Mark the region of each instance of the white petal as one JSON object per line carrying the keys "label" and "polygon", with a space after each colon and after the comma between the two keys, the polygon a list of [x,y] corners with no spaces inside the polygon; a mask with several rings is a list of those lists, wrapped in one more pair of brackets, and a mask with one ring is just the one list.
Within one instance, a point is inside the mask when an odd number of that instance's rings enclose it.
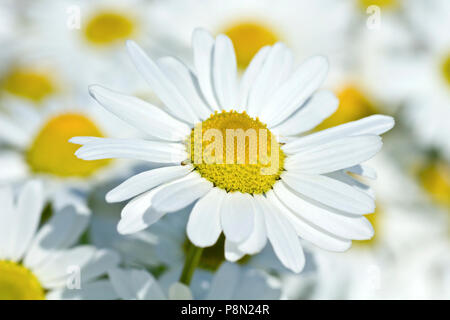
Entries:
{"label": "white petal", "polygon": [[46,300],[114,300],[118,298],[118,296],[115,292],[109,280],[99,280],[94,282],[90,283],[83,284],[81,288],[76,290],[72,289],[58,289],[50,291],[46,295]]}
{"label": "white petal", "polygon": [[207,297],[204,299],[209,300],[211,299],[216,300],[228,300],[232,299],[240,280],[240,269],[238,265],[231,263],[223,263],[217,271],[213,278]]}
{"label": "white petal", "polygon": [[299,194],[287,187],[282,182],[276,184],[273,189],[275,193],[282,203],[300,217],[316,226],[325,230],[337,236],[345,239],[366,240],[371,238],[374,232],[372,227],[368,221],[364,216],[353,216],[340,211],[325,207],[318,203],[311,200],[306,200]]}
{"label": "white petal", "polygon": [[129,270],[115,269],[109,270],[109,276],[112,284],[115,290],[120,297],[120,298],[128,300],[163,300],[165,297],[159,285],[154,277],[146,271],[133,269]]}
{"label": "white petal", "polygon": [[9,119],[3,116],[0,116],[0,142],[8,144],[17,147],[22,148],[26,148],[29,141],[29,138],[24,129],[15,124]]}
{"label": "white petal", "polygon": [[17,203],[17,209],[15,215],[15,225],[13,231],[10,235],[10,245],[12,249],[10,259],[14,261],[20,260],[28,247],[34,236],[38,226],[44,205],[44,195],[41,182],[36,181],[31,181],[24,185],[20,193]]}
{"label": "white petal", "polygon": [[251,195],[238,192],[233,192],[231,193],[227,193],[222,203],[221,212],[221,220],[222,228],[226,237],[233,242],[239,243],[247,239],[253,231],[254,225],[254,207],[252,203],[254,200]]}
{"label": "white petal", "polygon": [[394,125],[394,120],[392,117],[381,115],[373,115],[368,117],[327,129],[299,138],[287,143],[283,146],[283,150],[289,153],[295,153],[306,147],[317,145],[350,136],[367,135],[379,135],[391,129]]}
{"label": "white petal", "polygon": [[377,178],[377,174],[375,170],[375,169],[365,165],[357,165],[346,169],[345,171],[346,171],[365,177],[371,179],[375,179]]}
{"label": "white petal", "polygon": [[[235,288],[234,292],[233,299],[240,300],[279,300],[281,293],[280,287],[272,283],[270,277],[272,277],[262,270],[259,270],[255,268],[249,268],[241,267],[239,280]],[[285,270],[282,271],[284,274]]]}
{"label": "white petal", "polygon": [[115,252],[111,250],[103,249],[97,249],[94,254],[87,264],[86,263],[81,272],[81,281],[84,283],[94,280],[96,278],[106,274],[108,270],[117,267],[120,261],[120,256]]}
{"label": "white petal", "polygon": [[382,148],[382,142],[380,137],[375,135],[366,135],[362,136],[357,136],[347,137],[336,140],[313,147],[306,148],[294,155],[287,157],[284,166],[287,171],[291,170],[304,173],[315,174],[327,173],[356,165],[372,158]]}
{"label": "white petal", "polygon": [[80,246],[72,249],[56,252],[53,253],[42,266],[33,269],[33,271],[42,283],[45,288],[54,288],[64,286],[76,270],[81,270],[95,254],[95,247],[91,246]]}
{"label": "white petal", "polygon": [[29,177],[30,173],[29,166],[25,159],[25,155],[22,151],[18,150],[6,150],[3,148],[0,153],[0,184],[13,183],[19,181],[25,181]]}
{"label": "white petal", "polygon": [[310,58],[300,65],[293,75],[271,96],[267,103],[267,107],[261,112],[260,116],[261,120],[274,126],[284,121],[308,99],[320,86],[323,82],[328,72],[328,62],[326,58],[321,56],[315,56]]}
{"label": "white petal", "polygon": [[216,100],[212,84],[212,71],[213,59],[214,39],[208,32],[203,29],[196,29],[193,33],[192,41],[194,64],[200,87],[204,97],[213,110],[220,110],[219,106]]}
{"label": "white petal", "polygon": [[276,43],[272,48],[269,53],[260,72],[258,74],[250,90],[248,102],[248,112],[250,116],[255,117],[259,115],[259,111],[267,104],[268,99],[278,87],[279,85],[287,76],[283,66],[285,59],[289,59],[292,55],[288,48],[282,43]]}
{"label": "white petal", "polygon": [[187,175],[192,169],[190,166],[170,166],[168,167],[164,167],[142,172],[128,179],[118,186],[106,194],[106,202],[120,202],[129,199],[149,190],[159,185]]}
{"label": "white petal", "polygon": [[37,267],[46,262],[48,256],[57,250],[61,250],[70,246],[78,239],[86,228],[89,220],[89,214],[83,211],[77,211],[75,207],[71,206],[67,206],[61,210],[55,212],[49,222],[40,228],[28,250],[24,260],[24,265],[31,269],[37,268]]}
{"label": "white petal", "polygon": [[253,231],[247,240],[238,245],[239,250],[246,253],[252,255],[260,252],[265,246],[267,242],[267,234],[265,224],[263,211],[262,206],[259,202],[261,201],[261,195],[256,195],[253,202],[254,208],[254,227]]}
{"label": "white petal", "polygon": [[344,239],[337,237],[322,229],[309,223],[286,207],[275,195],[272,190],[267,193],[267,199],[278,209],[280,213],[286,216],[289,220],[299,236],[303,239],[310,242],[319,247],[326,250],[338,252],[342,252],[348,250],[352,244],[351,240]]}
{"label": "white petal", "polygon": [[75,144],[84,144],[74,154],[79,158],[85,160],[92,160],[118,158],[141,160],[157,163],[179,163],[187,158],[187,154],[183,145],[178,143],[168,143],[166,142],[130,139],[96,138],[97,137],[74,137],[68,141]]}
{"label": "white petal", "polygon": [[265,47],[261,48],[253,58],[243,75],[240,83],[239,94],[239,102],[236,111],[241,112],[247,109],[248,101],[249,97],[249,93],[252,86],[262,68],[267,57],[271,49],[270,45]]}
{"label": "white petal", "polygon": [[209,192],[196,203],[189,217],[187,228],[187,235],[193,244],[199,247],[205,247],[212,246],[218,239],[222,231],[220,214],[221,204],[226,192],[219,188],[212,188]]}
{"label": "white petal", "polygon": [[153,137],[171,141],[180,141],[185,139],[190,133],[190,128],[184,123],[175,119],[160,108],[153,105],[136,97],[122,94],[98,85],[93,85],[88,88],[91,95],[95,99],[106,109],[131,125]]}
{"label": "white petal", "polygon": [[197,117],[189,104],[186,100],[180,93],[172,82],[159,68],[156,64],[134,41],[128,40],[127,43],[127,49],[137,69],[149,84],[159,98],[174,116],[181,120],[186,121],[193,124],[199,121],[198,117]]}
{"label": "white petal", "polygon": [[10,248],[9,244],[10,234],[15,230],[13,229],[19,226],[13,224],[14,214],[15,216],[14,201],[13,203],[14,196],[12,188],[9,186],[0,186],[0,201],[2,208],[0,211],[0,259],[6,259],[9,254]]}
{"label": "white petal", "polygon": [[373,199],[375,199],[375,193],[373,189],[357,180],[345,172],[345,169],[337,171],[326,174],[326,176],[327,176],[334,179],[346,184],[360,191],[365,193]]}
{"label": "white petal", "polygon": [[169,300],[193,300],[192,292],[191,291],[189,287],[181,283],[177,282],[176,281],[169,289],[169,295],[168,293]]}
{"label": "white petal", "polygon": [[192,172],[185,177],[166,184],[161,186],[161,188],[154,196],[152,202],[153,208],[158,211],[171,212],[177,211],[187,206],[199,198],[203,197],[207,192],[213,188],[213,184],[209,181],[203,178],[196,172]]}
{"label": "white petal", "polygon": [[285,136],[296,135],[311,130],[336,111],[339,101],[332,91],[323,91],[319,91],[313,95],[309,101],[295,113],[284,122],[277,126],[272,131],[280,135]]}
{"label": "white petal", "polygon": [[199,94],[199,87],[197,78],[182,62],[175,58],[171,57],[162,57],[157,62],[161,69],[173,83],[181,94],[186,100],[194,111],[199,119],[204,120],[210,116],[212,112],[210,108],[205,103]]}
{"label": "white petal", "polygon": [[282,174],[281,179],[294,190],[307,197],[339,210],[345,211],[354,214],[366,214],[374,212],[375,208],[375,203],[373,199],[365,193],[344,183],[326,176],[305,174],[290,172],[289,171]]}
{"label": "white petal", "polygon": [[278,213],[277,209],[265,198],[258,202],[262,205],[264,214],[268,238],[271,243],[275,253],[284,266],[294,272],[298,273],[303,269],[305,262],[304,254],[298,237],[295,230],[290,223],[290,221]]}
{"label": "white petal", "polygon": [[226,260],[230,261],[231,262],[235,262],[242,258],[245,254],[246,253],[242,251],[238,248],[238,244],[231,241],[227,238],[225,241],[225,248],[224,246]]}
{"label": "white petal", "polygon": [[118,224],[117,229],[120,234],[132,234],[143,230],[159,220],[166,212],[155,210],[152,206],[152,201],[153,197],[163,186],[159,186],[131,200],[122,210],[121,215],[121,219]]}
{"label": "white petal", "polygon": [[227,36],[221,34],[217,36],[214,49],[213,64],[213,75],[214,87],[217,98],[220,105],[224,110],[231,110],[236,108],[238,102],[237,99],[237,69],[235,53],[232,42]]}

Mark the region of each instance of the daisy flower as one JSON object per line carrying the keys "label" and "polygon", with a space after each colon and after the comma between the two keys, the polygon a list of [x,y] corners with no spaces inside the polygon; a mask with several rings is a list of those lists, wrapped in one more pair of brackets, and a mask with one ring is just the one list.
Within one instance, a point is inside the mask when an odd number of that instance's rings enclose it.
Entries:
{"label": "daisy flower", "polygon": [[[277,256],[285,266],[295,272],[301,272],[305,262],[299,236],[325,249],[343,252],[350,247],[352,239],[367,239],[373,236],[373,228],[363,215],[374,211],[374,198],[359,188],[346,172],[373,175],[372,170],[359,164],[376,155],[382,145],[380,135],[393,127],[395,121],[390,117],[377,115],[312,134],[304,134],[334,112],[339,101],[329,91],[317,91],[327,74],[328,62],[323,56],[314,56],[292,71],[292,52],[282,42],[259,50],[238,84],[236,58],[231,40],[223,34],[215,38],[201,28],[193,33],[193,47],[195,70],[189,70],[178,60],[167,56],[154,63],[134,41],[127,42],[128,50],[138,70],[148,82],[166,107],[166,112],[144,101],[98,86],[89,87],[91,94],[104,107],[150,135],[150,139],[144,140],[73,137],[71,143],[83,145],[75,154],[81,159],[94,160],[113,158],[130,158],[173,165],[144,172],[129,179],[107,194],[106,200],[110,202],[124,201],[133,198],[124,208],[118,227],[119,233],[132,233],[145,229],[167,213],[177,211],[198,200],[192,210],[187,227],[188,238],[197,247],[213,246],[223,231],[225,238],[225,257],[234,262],[247,254],[254,254],[262,250],[269,240]],[[224,137],[234,129],[260,133],[260,139],[243,139],[240,152],[234,153],[234,136],[228,145]],[[255,150],[266,151],[257,155]]]}
{"label": "daisy flower", "polygon": [[21,37],[22,41],[19,43],[6,39],[4,45],[5,49],[2,53],[1,57],[3,64],[0,70],[0,90],[1,108],[9,104],[11,100],[22,100],[27,103],[40,107],[52,99],[58,98],[70,92],[69,85],[63,68],[55,61],[44,56],[40,55],[41,48],[33,45],[29,37],[23,35],[24,31],[19,31],[15,29],[11,32],[16,37]]}
{"label": "daisy flower", "polygon": [[154,9],[158,11],[159,19],[163,21],[172,20],[177,22],[174,28],[168,28],[168,32],[173,34],[172,38],[177,38],[188,46],[194,29],[200,27],[210,30],[214,34],[225,34],[232,40],[236,54],[236,60],[239,71],[243,71],[249,64],[255,54],[263,47],[281,41],[287,44],[294,52],[297,59],[304,59],[316,54],[326,54],[336,68],[345,55],[345,37],[350,15],[349,6],[344,2],[324,0],[315,1],[281,0],[275,6],[271,0],[230,0],[226,1],[214,0],[191,0],[187,1],[170,0],[156,4]]}
{"label": "daisy flower", "polygon": [[[366,79],[372,79],[370,83],[375,92],[392,101],[396,101],[403,106],[400,116],[404,119],[404,123],[411,129],[415,139],[425,149],[436,149],[445,159],[450,159],[450,145],[447,138],[450,133],[446,120],[449,115],[448,106],[450,99],[450,38],[445,30],[449,28],[447,13],[450,9],[448,1],[430,1],[415,0],[406,2],[402,7],[404,27],[402,33],[384,37],[385,40],[389,42],[389,46],[383,50],[378,50],[374,47],[368,47],[367,52],[373,52],[370,59],[366,59]],[[424,122],[430,124],[425,126]]]}
{"label": "daisy flower", "polygon": [[[161,26],[155,25],[151,1],[139,0],[121,0],[112,2],[107,0],[96,1],[80,0],[64,0],[56,2],[44,0],[31,4],[26,10],[29,26],[28,37],[39,45],[40,54],[48,57],[60,64],[71,79],[77,79],[78,89],[84,91],[87,84],[100,81],[109,85],[139,89],[144,82],[138,78],[129,76],[131,66],[123,49],[123,40],[128,39],[133,39],[154,50],[167,44],[169,40],[161,35]],[[117,72],[116,76],[111,76],[110,69],[114,68]]]}
{"label": "daisy flower", "polygon": [[101,137],[106,136],[114,130],[120,128],[133,134],[134,129],[108,113],[102,108],[88,100],[78,96],[58,99],[53,99],[38,107],[19,99],[10,99],[8,104],[4,105],[5,111],[0,113],[0,141],[4,146],[0,151],[0,182],[5,183],[19,182],[31,177],[44,179],[46,183],[46,192],[50,193],[49,190],[59,190],[62,185],[66,187],[75,187],[82,190],[88,189],[91,182],[102,177],[107,170],[112,167],[110,160],[102,160],[89,163],[76,158],[73,154],[77,148],[66,140],[74,135],[85,134]]}
{"label": "daisy flower", "polygon": [[236,300],[249,299],[256,300],[279,299],[280,290],[270,287],[265,276],[255,269],[248,269],[229,263],[224,263],[214,276],[210,286],[205,296],[200,297],[194,296],[189,287],[177,282],[172,284],[166,293],[161,284],[149,273],[143,270],[131,269],[113,269],[108,272],[112,285],[121,299],[132,300],[162,300],[166,299],[177,300],[205,299],[206,300]]}
{"label": "daisy flower", "polygon": [[[421,36],[421,42],[425,48],[415,58],[410,60],[409,68],[421,82],[417,83],[412,80],[409,87],[412,93],[405,110],[405,116],[408,120],[415,136],[422,145],[437,149],[448,162],[450,158],[450,143],[447,137],[450,135],[450,131],[447,120],[450,115],[448,108],[450,101],[450,36],[445,32],[450,26],[446,13],[450,10],[449,2],[444,1],[413,1],[409,13],[412,22]],[[424,21],[433,21],[428,25],[424,25]],[[423,126],[424,121],[429,125]]]}
{"label": "daisy flower", "polygon": [[[109,298],[108,290],[110,286],[108,282],[100,279],[108,269],[115,267],[119,261],[118,256],[113,252],[105,250],[98,250],[94,247],[87,245],[73,246],[86,228],[90,214],[85,211],[78,211],[74,206],[67,206],[55,213],[47,223],[40,225],[44,203],[44,197],[42,185],[36,181],[32,181],[25,184],[16,197],[11,187],[7,186],[0,188],[0,197],[3,207],[0,214],[0,299],[29,299],[33,300],[48,299],[57,299],[69,297],[102,299]],[[74,286],[72,291],[70,285]]]}

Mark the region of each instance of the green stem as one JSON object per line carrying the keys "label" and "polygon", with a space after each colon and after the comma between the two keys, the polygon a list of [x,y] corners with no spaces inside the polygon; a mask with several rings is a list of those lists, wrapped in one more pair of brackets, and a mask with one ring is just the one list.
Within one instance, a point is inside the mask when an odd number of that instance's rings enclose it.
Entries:
{"label": "green stem", "polygon": [[203,251],[203,248],[197,247],[188,240],[189,242],[189,246],[184,266],[182,271],[181,276],[179,281],[184,284],[188,286],[189,286],[190,283],[194,273],[200,261],[201,256]]}

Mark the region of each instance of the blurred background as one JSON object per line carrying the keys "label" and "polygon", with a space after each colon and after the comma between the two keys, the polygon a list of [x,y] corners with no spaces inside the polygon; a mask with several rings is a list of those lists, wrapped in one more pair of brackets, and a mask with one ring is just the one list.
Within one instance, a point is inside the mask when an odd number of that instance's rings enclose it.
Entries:
{"label": "blurred background", "polygon": [[294,50],[297,63],[314,54],[326,55],[330,62],[330,73],[324,86],[334,91],[340,100],[338,111],[315,130],[322,129],[377,113],[395,116],[396,126],[383,137],[384,149],[368,164],[377,169],[377,179],[367,181],[376,193],[377,211],[368,217],[375,227],[375,237],[369,241],[355,241],[349,252],[338,254],[310,248],[309,264],[301,274],[277,273],[283,299],[450,299],[450,1],[444,0],[123,0],[116,1],[92,0],[0,0],[0,184],[20,183],[31,176],[44,176],[48,181],[47,190],[51,195],[63,185],[87,196],[93,222],[84,240],[102,247],[111,247],[121,252],[130,265],[144,266],[158,276],[171,261],[177,261],[180,248],[158,247],[158,239],[172,233],[181,222],[172,222],[134,237],[119,236],[115,230],[121,206],[106,204],[103,199],[106,191],[133,172],[142,171],[141,164],[101,161],[83,163],[72,155],[76,147],[66,142],[72,135],[89,135],[127,137],[138,134],[124,123],[103,111],[88,95],[88,85],[98,84],[160,103],[140,77],[127,57],[124,46],[124,39],[135,39],[154,58],[169,55],[177,56],[191,66],[190,38],[195,27],[202,27],[214,34],[225,33],[234,42],[239,70],[243,71],[261,46],[283,41]]}

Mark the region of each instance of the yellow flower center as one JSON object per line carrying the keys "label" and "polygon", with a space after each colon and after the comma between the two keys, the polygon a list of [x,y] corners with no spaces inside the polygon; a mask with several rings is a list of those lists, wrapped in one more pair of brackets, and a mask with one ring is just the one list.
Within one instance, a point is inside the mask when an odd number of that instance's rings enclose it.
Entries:
{"label": "yellow flower center", "polygon": [[100,168],[108,164],[109,160],[85,161],[77,158],[73,153],[80,147],[67,141],[74,136],[90,136],[103,137],[103,135],[94,123],[84,115],[73,113],[66,113],[51,118],[41,129],[35,138],[28,150],[26,156],[27,161],[31,170],[37,173],[45,173],[63,177],[77,176],[85,177],[91,175]]}
{"label": "yellow flower center", "polygon": [[23,69],[13,69],[3,80],[3,87],[5,91],[22,98],[25,98],[37,103],[41,102],[55,92],[56,88],[52,80],[49,75],[39,71]]}
{"label": "yellow flower center", "polygon": [[5,260],[0,260],[0,300],[45,300],[45,292],[35,275],[28,269],[17,263]]}
{"label": "yellow flower center", "polygon": [[206,120],[195,126],[191,133],[189,144],[190,160],[200,175],[210,181],[216,186],[230,192],[239,191],[243,193],[260,194],[270,190],[280,176],[283,166],[285,156],[278,143],[266,126],[257,119],[253,119],[244,112],[240,113],[233,111],[227,112],[223,111],[219,113],[215,113]]}
{"label": "yellow flower center", "polygon": [[420,181],[423,187],[429,194],[434,201],[440,204],[445,206],[450,207],[450,166],[442,162],[437,162],[426,166],[420,171],[419,176]]}
{"label": "yellow flower center", "polygon": [[335,113],[320,124],[315,130],[321,130],[339,125],[345,123],[356,120],[372,115],[376,113],[376,108],[363,94],[360,90],[353,86],[349,86],[341,90],[337,95],[339,99],[339,106]]}
{"label": "yellow flower center", "polygon": [[444,61],[442,64],[442,74],[445,80],[450,87],[450,53],[444,60]]}
{"label": "yellow flower center", "polygon": [[358,0],[358,3],[360,7],[364,10],[368,7],[374,5],[379,7],[382,9],[395,9],[399,4],[399,0]]}
{"label": "yellow flower center", "polygon": [[278,41],[279,37],[269,28],[259,23],[251,22],[244,22],[242,23],[234,24],[225,29],[224,33],[232,40],[235,49],[238,67],[242,69],[246,68],[258,50],[267,45],[272,45]]}
{"label": "yellow flower center", "polygon": [[91,18],[87,23],[85,30],[85,38],[91,43],[97,45],[110,45],[116,42],[125,40],[131,37],[135,31],[136,27],[132,18],[122,13],[111,11],[104,11],[106,12],[101,12]]}

